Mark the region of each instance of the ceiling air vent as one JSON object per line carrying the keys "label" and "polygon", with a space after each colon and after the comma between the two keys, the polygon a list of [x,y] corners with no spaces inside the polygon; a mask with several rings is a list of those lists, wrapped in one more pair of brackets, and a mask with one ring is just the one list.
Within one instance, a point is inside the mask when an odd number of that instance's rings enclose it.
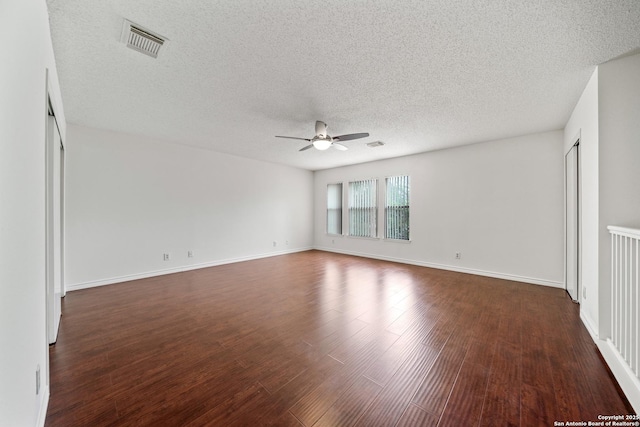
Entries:
{"label": "ceiling air vent", "polygon": [[384,142],[380,141],[373,141],[375,142],[370,142],[366,144],[369,147],[373,148],[381,146],[385,145],[384,144]]}
{"label": "ceiling air vent", "polygon": [[167,39],[142,27],[125,19],[121,37],[121,41],[125,43],[130,48],[155,58],[157,58],[159,50]]}

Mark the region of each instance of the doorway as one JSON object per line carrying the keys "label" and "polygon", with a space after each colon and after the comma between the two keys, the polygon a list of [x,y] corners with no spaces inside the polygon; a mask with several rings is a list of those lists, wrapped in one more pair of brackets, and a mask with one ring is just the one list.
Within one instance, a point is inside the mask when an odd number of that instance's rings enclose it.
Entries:
{"label": "doorway", "polygon": [[65,292],[64,279],[64,148],[54,110],[49,97],[47,101],[47,110],[45,148],[45,242],[46,248],[45,253],[46,303],[47,339],[49,344],[56,343],[62,311],[61,299]]}
{"label": "doorway", "polygon": [[565,156],[565,265],[565,281],[566,291],[574,302],[580,303],[580,287],[581,278],[580,274],[581,244],[580,203],[580,153],[579,146],[580,140],[578,137],[575,143]]}

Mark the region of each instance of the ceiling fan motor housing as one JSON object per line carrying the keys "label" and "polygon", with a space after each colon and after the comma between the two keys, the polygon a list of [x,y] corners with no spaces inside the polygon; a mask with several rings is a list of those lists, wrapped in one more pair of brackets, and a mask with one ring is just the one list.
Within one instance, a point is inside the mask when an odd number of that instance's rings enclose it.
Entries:
{"label": "ceiling fan motor housing", "polygon": [[300,149],[299,151],[305,151],[313,147],[319,150],[326,150],[332,147],[345,152],[348,148],[340,142],[367,137],[368,137],[370,133],[361,133],[347,134],[334,137],[329,136],[326,131],[327,127],[326,123],[320,121],[316,121],[316,135],[310,139],[297,137],[283,136],[277,136],[275,137],[302,140],[310,142],[312,143]]}

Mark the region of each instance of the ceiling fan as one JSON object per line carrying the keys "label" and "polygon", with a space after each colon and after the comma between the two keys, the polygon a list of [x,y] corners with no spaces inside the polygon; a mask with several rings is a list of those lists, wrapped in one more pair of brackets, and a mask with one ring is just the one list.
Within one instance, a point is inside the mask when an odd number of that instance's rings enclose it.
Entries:
{"label": "ceiling fan", "polygon": [[316,134],[312,139],[286,136],[275,136],[281,138],[296,139],[311,142],[311,144],[300,149],[299,151],[304,151],[313,147],[319,150],[325,150],[333,146],[335,148],[343,151],[349,149],[344,145],[339,142],[368,137],[370,133],[360,133],[348,134],[332,137],[326,133],[327,125],[321,121],[316,121],[315,128]]}

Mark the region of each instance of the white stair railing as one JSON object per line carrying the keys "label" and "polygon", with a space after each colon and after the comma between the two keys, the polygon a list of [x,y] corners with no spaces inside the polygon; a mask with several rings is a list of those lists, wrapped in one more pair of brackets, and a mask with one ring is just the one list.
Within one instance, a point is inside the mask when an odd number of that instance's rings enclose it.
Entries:
{"label": "white stair railing", "polygon": [[625,362],[627,374],[632,375],[635,384],[640,378],[640,249],[640,230],[613,226],[609,226],[608,229],[611,235],[611,332],[610,343],[618,354],[618,358]]}

